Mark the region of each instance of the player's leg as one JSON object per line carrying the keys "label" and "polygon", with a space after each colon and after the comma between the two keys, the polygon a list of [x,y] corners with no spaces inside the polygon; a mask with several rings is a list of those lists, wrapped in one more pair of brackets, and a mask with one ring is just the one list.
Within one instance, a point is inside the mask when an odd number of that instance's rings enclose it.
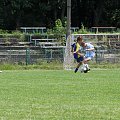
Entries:
{"label": "player's leg", "polygon": [[82,65],[84,58],[83,56],[82,56],[78,58],[77,61],[78,62],[77,67],[76,67],[74,72],[76,73],[81,65]]}
{"label": "player's leg", "polygon": [[88,62],[92,60],[92,57],[86,57],[83,62],[84,69],[85,68],[87,68],[88,72],[90,69],[88,65]]}
{"label": "player's leg", "polygon": [[76,73],[81,65],[82,65],[82,62],[80,62],[76,65],[78,66],[76,67],[74,72]]}
{"label": "player's leg", "polygon": [[86,57],[84,60],[84,64],[86,64],[92,59],[90,57]]}

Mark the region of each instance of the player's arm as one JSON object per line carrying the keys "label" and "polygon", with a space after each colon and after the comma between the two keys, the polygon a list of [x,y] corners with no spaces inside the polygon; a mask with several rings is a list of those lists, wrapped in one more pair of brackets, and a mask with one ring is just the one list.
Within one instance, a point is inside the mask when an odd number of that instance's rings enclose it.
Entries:
{"label": "player's arm", "polygon": [[86,51],[93,51],[94,50],[94,46],[92,45],[91,44],[89,49],[86,49]]}
{"label": "player's arm", "polygon": [[88,48],[90,49],[86,49],[86,51],[93,51],[95,49],[93,48]]}
{"label": "player's arm", "polygon": [[77,51],[76,54],[80,56],[84,56],[83,55],[80,51]]}

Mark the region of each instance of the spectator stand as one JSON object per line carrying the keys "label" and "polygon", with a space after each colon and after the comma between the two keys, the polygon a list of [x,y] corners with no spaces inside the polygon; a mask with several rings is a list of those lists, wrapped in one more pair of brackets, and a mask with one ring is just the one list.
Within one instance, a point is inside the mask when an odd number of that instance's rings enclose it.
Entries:
{"label": "spectator stand", "polygon": [[0,46],[9,46],[18,45],[18,40],[19,42],[18,38],[12,38],[14,37],[10,38],[0,38]]}
{"label": "spectator stand", "polygon": [[43,34],[38,36],[32,35],[30,41],[31,39],[31,43],[32,41],[37,48],[39,46],[41,50],[43,50],[45,54],[45,58],[47,59],[51,59],[50,60],[54,58],[63,58],[63,54],[65,46],[63,44],[63,39],[62,41],[63,34],[62,37],[58,39],[59,38],[56,38],[53,34],[49,35],[47,34]]}
{"label": "spectator stand", "polygon": [[46,33],[46,27],[20,27],[20,30],[24,33],[39,33],[43,34]]}
{"label": "spectator stand", "polygon": [[0,46],[29,46],[33,44],[30,42],[26,42],[22,41],[24,42],[19,41],[19,38],[15,38],[14,37],[10,38],[0,38]]}
{"label": "spectator stand", "polygon": [[73,33],[79,30],[79,27],[71,27],[71,32]]}
{"label": "spectator stand", "polygon": [[115,27],[91,27],[91,32],[95,32],[97,34],[101,32],[112,32],[117,30],[117,28]]}
{"label": "spectator stand", "polygon": [[33,43],[35,47],[36,46],[45,46],[45,44],[49,46],[52,45],[50,46],[54,45],[58,45],[57,46],[61,44],[63,47],[65,44],[66,35],[61,35],[57,36],[53,34],[43,34],[39,35],[31,34],[30,37],[29,41]]}

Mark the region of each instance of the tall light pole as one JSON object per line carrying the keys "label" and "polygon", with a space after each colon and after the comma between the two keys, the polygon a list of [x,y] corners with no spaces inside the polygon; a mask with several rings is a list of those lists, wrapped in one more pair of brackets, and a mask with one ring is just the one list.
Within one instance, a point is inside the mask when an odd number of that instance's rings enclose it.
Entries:
{"label": "tall light pole", "polygon": [[71,29],[71,0],[67,0],[67,28],[66,37],[68,37],[69,36],[71,32],[70,27]]}

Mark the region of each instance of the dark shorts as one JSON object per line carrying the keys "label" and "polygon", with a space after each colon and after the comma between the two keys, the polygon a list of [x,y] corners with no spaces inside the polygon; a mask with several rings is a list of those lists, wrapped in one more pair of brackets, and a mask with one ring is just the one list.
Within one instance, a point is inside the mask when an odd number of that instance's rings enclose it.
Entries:
{"label": "dark shorts", "polygon": [[83,61],[84,59],[84,57],[80,57],[76,59],[78,63]]}

